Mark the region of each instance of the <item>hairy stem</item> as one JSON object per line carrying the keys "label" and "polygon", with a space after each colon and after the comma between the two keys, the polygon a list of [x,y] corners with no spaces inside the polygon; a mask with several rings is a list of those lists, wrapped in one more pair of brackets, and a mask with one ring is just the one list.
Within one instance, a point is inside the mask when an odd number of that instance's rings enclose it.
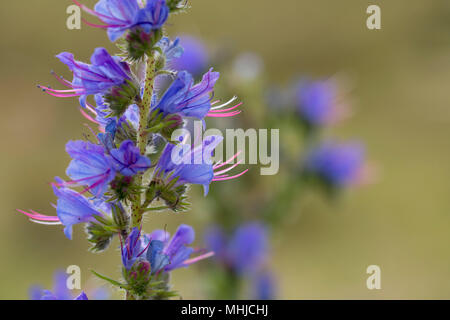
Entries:
{"label": "hairy stem", "polygon": [[[147,56],[146,68],[145,83],[142,101],[139,105],[140,112],[139,129],[137,136],[137,145],[142,155],[145,155],[148,139],[147,127],[148,123],[148,114],[149,116],[154,86],[154,81],[156,73],[155,66],[155,59],[153,51],[151,54]],[[139,194],[132,205],[132,222],[131,227],[141,227],[142,218],[141,195]],[[143,176],[139,174],[137,184],[142,185]]]}

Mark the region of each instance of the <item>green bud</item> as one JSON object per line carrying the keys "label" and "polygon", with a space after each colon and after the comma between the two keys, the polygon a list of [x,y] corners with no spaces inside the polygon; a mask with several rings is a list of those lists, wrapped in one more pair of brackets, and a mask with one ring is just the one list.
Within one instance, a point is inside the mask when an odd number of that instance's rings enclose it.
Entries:
{"label": "green bud", "polygon": [[104,97],[104,101],[109,107],[112,111],[111,115],[119,117],[123,115],[129,105],[133,104],[138,99],[140,99],[139,92],[139,86],[132,81],[128,80],[120,86],[113,87]]}

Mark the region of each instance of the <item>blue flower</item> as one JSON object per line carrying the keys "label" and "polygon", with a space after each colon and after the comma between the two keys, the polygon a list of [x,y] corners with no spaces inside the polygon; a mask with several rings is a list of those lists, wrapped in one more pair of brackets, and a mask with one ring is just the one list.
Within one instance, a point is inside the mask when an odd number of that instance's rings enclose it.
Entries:
{"label": "blue flower", "polygon": [[167,20],[169,15],[169,9],[166,4],[166,0],[148,0],[145,8],[139,11],[137,20],[136,25],[142,27],[146,33],[150,33],[153,29],[154,30],[160,29]]}
{"label": "blue flower", "polygon": [[75,298],[67,287],[67,281],[68,275],[62,271],[55,272],[54,281],[54,286],[53,291],[45,290],[38,286],[34,286],[30,288],[30,299],[33,300],[89,300],[84,292],[77,296]]}
{"label": "blue flower", "polygon": [[209,56],[206,48],[204,44],[200,39],[190,36],[181,36],[180,41],[184,50],[184,53],[178,57],[174,57],[169,65],[176,70],[180,71],[185,70],[192,74],[196,76],[199,75],[206,70],[209,60]]}
{"label": "blue flower", "polygon": [[150,168],[151,164],[150,159],[146,157],[141,155],[139,150],[130,139],[125,141],[123,141],[119,149],[114,149],[110,151],[110,155],[112,160],[112,164],[115,170],[125,176],[133,176],[140,172],[145,171]]}
{"label": "blue flower", "polygon": [[116,173],[111,162],[105,154],[105,150],[103,146],[97,145],[89,142],[78,140],[80,141],[69,141],[66,145],[66,150],[73,160],[72,160],[67,169],[66,173],[72,180],[65,184],[74,186],[81,185],[86,185],[89,187],[84,191],[90,191],[95,197],[100,197],[107,191],[109,184],[114,178]]}
{"label": "blue flower", "polygon": [[207,115],[211,108],[211,98],[210,96],[219,77],[219,72],[214,72],[211,70],[204,75],[202,81],[195,85],[192,75],[185,71],[179,72],[177,77],[154,108],[157,109],[166,116],[170,114],[177,114],[181,116],[202,119]]}
{"label": "blue flower", "polygon": [[134,227],[126,239],[124,244],[123,242],[121,249],[122,261],[124,267],[128,270],[132,267],[138,258],[143,255],[146,250],[141,239],[141,232],[138,228]]}
{"label": "blue flower", "polygon": [[63,188],[57,188],[54,184],[53,188],[54,192],[58,199],[56,209],[59,220],[65,227],[64,232],[68,239],[72,239],[72,233],[73,225],[81,223],[85,223],[95,221],[94,215],[103,216],[103,213],[98,210],[100,209],[87,199],[78,193],[70,189],[62,187]]}
{"label": "blue flower", "polygon": [[214,251],[217,258],[223,265],[240,274],[245,273],[250,273],[259,270],[266,260],[268,253],[268,240],[267,232],[264,226],[259,223],[255,222],[240,226],[229,239],[220,228],[216,227],[212,228],[207,232],[205,240],[210,250]]}
{"label": "blue flower", "polygon": [[140,8],[136,0],[127,1],[119,0],[101,0],[94,6],[95,15],[108,26],[107,31],[110,41],[114,42],[124,34],[128,29],[133,28],[136,24]]}
{"label": "blue flower", "polygon": [[206,258],[210,257],[214,254],[211,252],[189,259],[191,255],[196,251],[192,248],[187,246],[193,243],[195,236],[194,229],[190,226],[182,224],[178,228],[176,232],[171,239],[169,234],[163,230],[156,230],[145,238],[150,241],[150,245],[147,251],[147,260],[150,261],[152,273],[156,273],[162,270],[168,272],[178,268],[190,266],[189,265]]}
{"label": "blue flower", "polygon": [[220,136],[209,136],[204,140],[200,146],[194,147],[184,144],[180,144],[176,146],[172,144],[168,144],[163,151],[155,169],[165,177],[170,177],[169,180],[177,178],[176,185],[193,184],[203,185],[205,196],[208,192],[210,183],[214,180],[214,165],[212,164],[211,157],[212,153],[217,146],[224,138]]}
{"label": "blue flower", "polygon": [[345,187],[357,183],[361,175],[365,160],[364,149],[362,145],[358,143],[346,143],[346,144],[327,141],[310,151],[305,160],[305,172],[316,175],[332,186],[339,187]]}
{"label": "blue flower", "polygon": [[98,25],[83,21],[92,27],[107,28],[108,38],[113,42],[122,36],[128,30],[140,27],[148,34],[153,30],[160,29],[167,20],[169,13],[169,9],[164,0],[148,0],[145,8],[140,8],[139,4],[137,0],[101,0],[94,6],[94,11],[81,4],[76,0],[72,0],[85,11],[101,20],[105,25]]}
{"label": "blue flower", "polygon": [[80,103],[84,108],[86,105],[86,100],[87,96],[97,94],[105,94],[109,93],[113,95],[119,95],[120,87],[128,81],[132,80],[131,72],[127,63],[122,61],[119,57],[114,57],[109,54],[105,48],[97,48],[91,58],[91,64],[88,64],[74,60],[73,54],[66,52],[62,53],[56,56],[65,64],[66,64],[73,73],[73,81],[69,82],[61,77],[56,78],[63,84],[71,89],[65,90],[55,90],[48,87],[38,86],[49,94],[58,97],[80,97]]}
{"label": "blue flower", "polygon": [[337,95],[335,86],[329,81],[308,82],[302,81],[296,86],[296,97],[297,110],[304,122],[311,126],[321,126],[326,125],[335,120],[337,113]]}
{"label": "blue flower", "polygon": [[177,38],[173,41],[166,37],[163,37],[157,44],[157,46],[161,49],[164,54],[166,61],[166,63],[171,61],[174,59],[180,58],[183,55],[184,49],[180,44],[180,40],[181,39]]}

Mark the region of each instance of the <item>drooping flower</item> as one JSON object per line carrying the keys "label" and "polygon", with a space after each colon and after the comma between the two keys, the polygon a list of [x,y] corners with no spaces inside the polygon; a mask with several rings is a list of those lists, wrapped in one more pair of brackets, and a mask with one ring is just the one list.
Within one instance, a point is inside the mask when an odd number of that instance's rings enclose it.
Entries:
{"label": "drooping flower", "polygon": [[[209,136],[204,139],[200,145],[196,146],[187,145],[182,143],[178,145],[168,144],[163,151],[156,167],[157,172],[162,174],[164,178],[168,177],[169,182],[174,179],[178,179],[175,185],[192,184],[202,185],[204,188],[204,194],[207,195],[211,182],[228,180],[236,178],[242,175],[248,171],[248,169],[234,176],[230,176],[226,173],[237,166],[242,162],[232,165],[225,169],[220,169],[230,164],[237,156],[236,155],[224,163],[213,164],[211,158],[215,148],[220,144],[223,139],[221,136]],[[184,139],[181,136],[180,140]]]}
{"label": "drooping flower", "polygon": [[[123,61],[118,57],[112,56],[103,48],[97,48],[94,52],[91,58],[91,64],[87,64],[75,60],[73,54],[66,52],[61,53],[57,57],[65,64],[66,64],[73,73],[73,81],[71,82],[61,77],[57,76],[58,81],[68,88],[67,90],[56,90],[48,87],[40,86],[44,91],[53,96],[60,97],[80,97],[80,103],[84,108],[86,105],[86,99],[88,95],[103,94],[107,98],[110,108],[116,111],[113,107],[115,106],[114,99],[117,99],[116,103],[122,102],[125,104],[135,98],[137,89],[133,83],[131,72],[127,63]],[[125,103],[121,100],[127,100]]]}
{"label": "drooping flower", "polygon": [[90,191],[95,197],[101,197],[107,190],[110,182],[114,179],[116,172],[114,169],[113,163],[105,153],[105,147],[88,142],[79,140],[80,141],[69,141],[66,146],[66,151],[73,159],[67,168],[66,173],[72,180],[65,183],[65,185],[70,186],[87,185],[88,187],[84,191]]}
{"label": "drooping flower", "polygon": [[231,237],[227,237],[219,227],[212,227],[206,234],[205,240],[209,249],[214,252],[219,262],[228,268],[239,274],[257,271],[261,268],[268,256],[268,245],[267,232],[264,226],[256,222],[241,225]]}
{"label": "drooping flower", "polygon": [[330,141],[327,141],[310,151],[306,158],[304,168],[306,173],[315,175],[321,179],[326,183],[334,187],[345,187],[357,184],[360,180],[365,161],[364,148],[360,143],[338,143]]}
{"label": "drooping flower", "polygon": [[53,188],[54,192],[58,199],[56,209],[59,220],[65,227],[64,232],[68,239],[72,239],[72,235],[73,225],[95,221],[94,216],[103,216],[104,214],[99,210],[99,206],[95,205],[86,198],[73,190],[66,188],[58,188],[54,185]]}
{"label": "drooping flower", "polygon": [[54,287],[52,291],[45,290],[38,286],[34,286],[30,288],[30,299],[33,300],[88,300],[88,298],[84,291],[79,294],[78,296],[74,297],[71,292],[67,287],[67,282],[68,276],[64,271],[59,271],[55,273],[54,280]]}
{"label": "drooping flower", "polygon": [[196,76],[199,75],[205,71],[208,65],[209,59],[209,55],[207,49],[205,45],[201,40],[197,38],[192,36],[185,35],[180,37],[180,42],[184,50],[183,54],[178,56],[171,59],[170,66],[171,67],[176,70],[181,71],[185,70],[192,74]]}
{"label": "drooping flower", "polygon": [[179,226],[176,232],[171,239],[169,234],[163,230],[156,230],[151,234],[147,236],[149,243],[149,247],[147,251],[147,260],[150,261],[152,273],[157,273],[162,270],[168,272],[181,267],[186,267],[196,262],[213,256],[213,252],[206,253],[191,259],[189,258],[196,250],[187,246],[193,243],[195,237],[195,233],[192,227],[183,224]]}
{"label": "drooping flower", "polygon": [[325,81],[300,81],[295,88],[295,101],[298,113],[306,125],[313,127],[318,127],[328,125],[336,122],[345,116],[346,111],[344,107],[338,100],[338,95],[336,83],[331,80],[327,80]]}
{"label": "drooping flower", "polygon": [[164,0],[148,0],[145,8],[140,8],[138,0],[100,0],[96,5],[93,10],[80,3],[76,0],[72,0],[79,6],[88,13],[100,19],[105,25],[99,25],[88,22],[83,19],[85,23],[93,27],[103,28],[107,29],[109,39],[113,42],[122,36],[127,31],[139,27],[143,29],[147,34],[154,30],[161,28],[168,18],[169,10]]}
{"label": "drooping flower", "polygon": [[72,236],[73,225],[95,221],[95,216],[102,217],[111,214],[111,206],[100,199],[92,200],[87,199],[79,193],[63,186],[67,183],[56,177],[56,182],[52,185],[54,193],[57,198],[57,203],[56,208],[57,216],[51,216],[42,214],[32,210],[28,212],[23,210],[17,209],[17,211],[29,217],[32,222],[50,225],[64,225],[64,232],[67,238],[71,240]]}
{"label": "drooping flower", "polygon": [[131,140],[123,141],[119,149],[114,149],[110,151],[110,156],[112,160],[112,164],[115,170],[125,176],[133,176],[150,168],[151,162],[149,158],[140,154],[140,150],[134,144]]}

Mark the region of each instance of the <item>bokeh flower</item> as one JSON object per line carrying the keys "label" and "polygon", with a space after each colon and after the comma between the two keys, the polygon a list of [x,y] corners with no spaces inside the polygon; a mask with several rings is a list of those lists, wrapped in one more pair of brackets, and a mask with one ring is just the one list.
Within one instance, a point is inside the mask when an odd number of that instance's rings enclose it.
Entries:
{"label": "bokeh flower", "polygon": [[227,236],[220,227],[213,227],[206,232],[205,241],[208,248],[214,252],[217,259],[224,267],[233,271],[239,274],[246,273],[251,273],[260,270],[266,261],[269,252],[268,237],[266,228],[260,222],[252,222],[239,226],[231,236]]}

